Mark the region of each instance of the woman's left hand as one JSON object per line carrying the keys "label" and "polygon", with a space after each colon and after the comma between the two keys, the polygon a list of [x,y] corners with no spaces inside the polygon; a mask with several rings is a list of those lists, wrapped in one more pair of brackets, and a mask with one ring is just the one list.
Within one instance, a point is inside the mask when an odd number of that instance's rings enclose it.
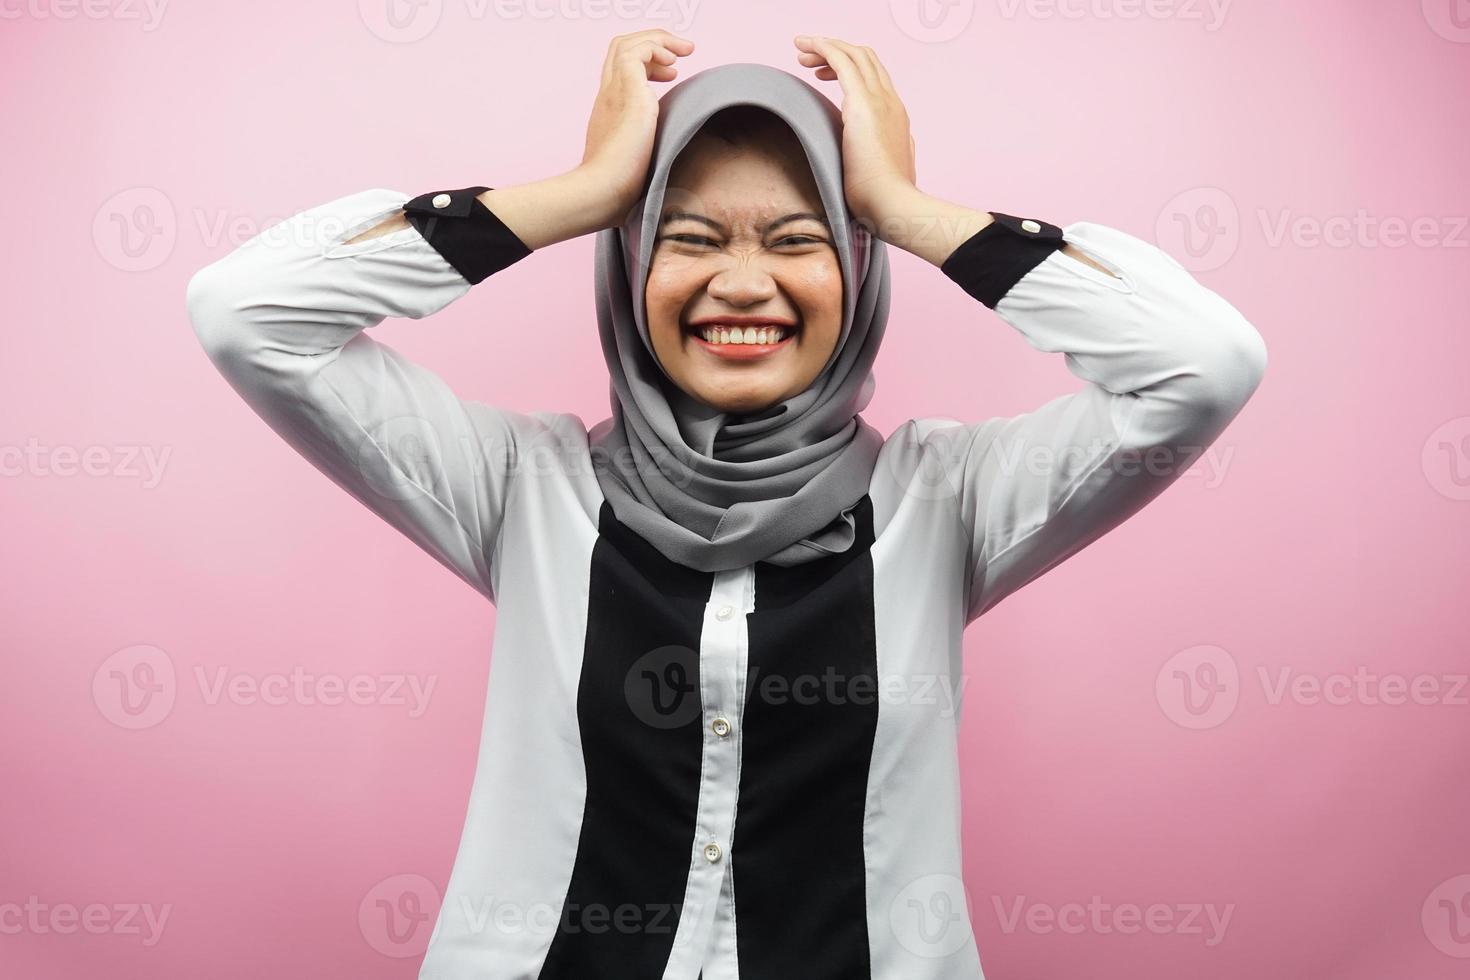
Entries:
{"label": "woman's left hand", "polygon": [[854,217],[875,225],[897,204],[916,190],[915,149],[907,112],[882,64],[871,48],[823,36],[799,35],[794,40],[801,65],[816,69],[817,79],[838,81],[842,89],[844,191]]}

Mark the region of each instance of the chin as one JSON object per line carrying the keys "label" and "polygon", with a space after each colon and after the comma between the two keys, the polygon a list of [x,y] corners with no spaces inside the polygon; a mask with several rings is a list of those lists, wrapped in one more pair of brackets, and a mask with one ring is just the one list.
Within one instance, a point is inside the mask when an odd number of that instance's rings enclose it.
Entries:
{"label": "chin", "polygon": [[701,401],[717,410],[728,414],[743,415],[753,414],[768,408],[782,400],[782,395],[774,392],[753,392],[736,394],[725,392],[717,394],[711,393],[709,397],[700,397]]}

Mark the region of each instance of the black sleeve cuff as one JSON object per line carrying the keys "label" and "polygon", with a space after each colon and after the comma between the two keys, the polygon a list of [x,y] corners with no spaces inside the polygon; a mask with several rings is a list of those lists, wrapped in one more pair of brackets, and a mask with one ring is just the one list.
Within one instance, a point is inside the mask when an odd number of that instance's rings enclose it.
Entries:
{"label": "black sleeve cuff", "polygon": [[403,209],[407,220],[445,260],[472,284],[476,284],[525,257],[532,251],[489,209],[477,199],[479,194],[492,188],[480,186],[456,190],[425,193],[407,202]]}
{"label": "black sleeve cuff", "polygon": [[1058,226],[1034,219],[1024,219],[998,212],[991,212],[994,221],[961,244],[942,264],[941,271],[987,307],[993,309],[1017,282],[1054,252],[1064,246],[1063,232]]}

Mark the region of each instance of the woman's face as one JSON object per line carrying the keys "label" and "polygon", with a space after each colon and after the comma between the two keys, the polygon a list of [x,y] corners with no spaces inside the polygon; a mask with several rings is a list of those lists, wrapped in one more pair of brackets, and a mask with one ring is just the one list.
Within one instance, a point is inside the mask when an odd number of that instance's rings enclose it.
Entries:
{"label": "woman's face", "polygon": [[800,145],[792,141],[773,147],[735,147],[717,139],[697,136],[681,153],[671,170],[645,293],[650,338],[660,365],[681,390],[703,403],[730,414],[752,414],[804,391],[823,369],[836,345],[842,322],[843,285],[837,255],[815,184]]}

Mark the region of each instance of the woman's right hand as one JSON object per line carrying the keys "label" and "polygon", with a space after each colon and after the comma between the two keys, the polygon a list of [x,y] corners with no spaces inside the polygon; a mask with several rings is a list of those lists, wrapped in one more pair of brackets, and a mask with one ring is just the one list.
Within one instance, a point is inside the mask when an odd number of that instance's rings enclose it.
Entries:
{"label": "woman's right hand", "polygon": [[548,179],[507,187],[496,187],[481,193],[478,199],[531,249],[620,226],[640,198],[651,158],[658,116],[658,101],[648,82],[673,80],[677,73],[672,62],[693,51],[693,43],[659,28],[614,37],[610,45],[589,123],[583,160],[578,166]]}
{"label": "woman's right hand", "polygon": [[606,196],[604,216],[607,228],[620,225],[641,195],[651,158],[658,117],[658,98],[648,83],[673,81],[677,75],[676,60],[693,52],[694,43],[662,29],[649,29],[613,37],[603,66],[600,87],[589,119],[583,160],[577,169],[592,178]]}

